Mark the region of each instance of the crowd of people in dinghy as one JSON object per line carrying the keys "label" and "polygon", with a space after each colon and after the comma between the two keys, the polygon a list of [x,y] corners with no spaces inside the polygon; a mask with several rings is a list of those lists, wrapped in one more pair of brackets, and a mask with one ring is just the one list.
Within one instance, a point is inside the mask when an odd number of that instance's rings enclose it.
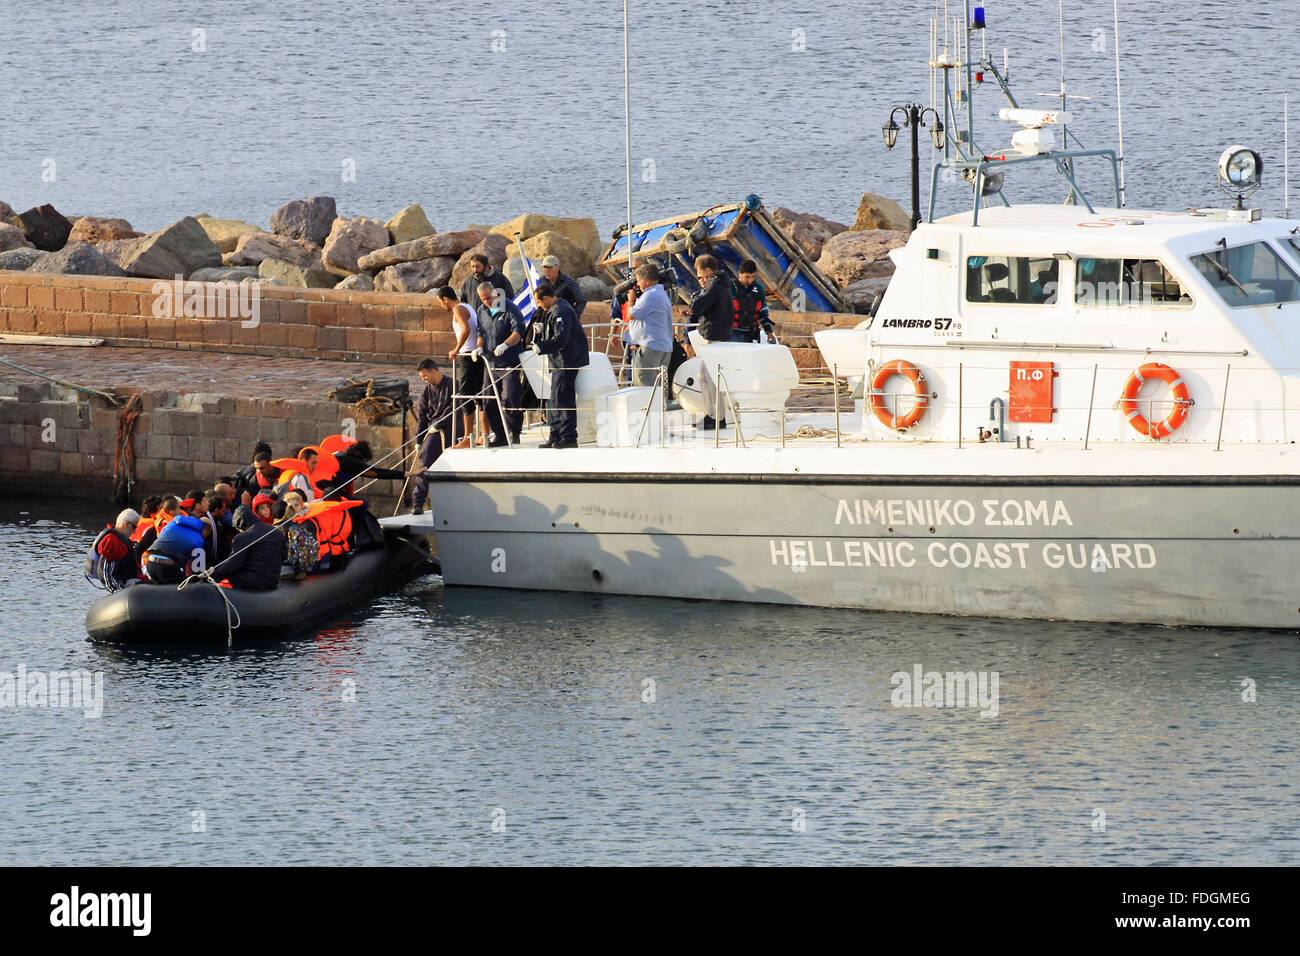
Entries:
{"label": "crowd of people in dinghy", "polygon": [[92,583],[112,591],[143,583],[177,585],[190,576],[210,571],[210,580],[228,588],[275,589],[282,579],[301,579],[312,573],[342,570],[351,552],[382,544],[382,532],[353,487],[359,478],[405,478],[406,472],[372,466],[369,443],[332,434],[318,445],[301,448],[296,457],[275,459],[271,447],[258,441],[251,463],[232,476],[221,476],[209,490],[194,489],[184,496],[153,496],[143,499],[140,512],[128,507],[96,537],[86,561],[86,576]]}

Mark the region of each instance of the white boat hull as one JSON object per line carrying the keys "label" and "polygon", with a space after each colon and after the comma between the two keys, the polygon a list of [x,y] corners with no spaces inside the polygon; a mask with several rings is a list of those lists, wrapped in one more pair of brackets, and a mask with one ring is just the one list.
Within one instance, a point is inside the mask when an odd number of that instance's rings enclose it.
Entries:
{"label": "white boat hull", "polygon": [[[1300,627],[1300,479],[1284,474],[1036,475],[976,476],[742,472],[586,471],[570,460],[563,471],[434,471],[431,489],[439,551],[447,584],[758,602],[981,616],[1293,629]],[[517,452],[519,464],[534,466],[545,452]],[[994,451],[1005,460],[1028,461],[1015,451]],[[860,462],[862,452],[838,451]],[[964,453],[990,457],[986,448]]]}

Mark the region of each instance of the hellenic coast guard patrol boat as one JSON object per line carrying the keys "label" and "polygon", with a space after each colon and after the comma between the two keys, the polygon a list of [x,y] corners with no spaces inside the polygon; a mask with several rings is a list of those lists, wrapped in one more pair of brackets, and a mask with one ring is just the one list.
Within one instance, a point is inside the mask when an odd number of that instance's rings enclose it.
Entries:
{"label": "hellenic coast guard patrol boat", "polygon": [[[391,519],[436,535],[446,583],[994,616],[1300,629],[1300,458],[1291,429],[1300,433],[1300,222],[1263,218],[1240,201],[1259,185],[1259,155],[1239,147],[1224,153],[1219,172],[1236,208],[1163,212],[1122,208],[1120,163],[1114,151],[1071,148],[1067,112],[1019,110],[995,64],[968,54],[975,24],[967,8],[963,56],[934,55],[942,160],[934,167],[930,216],[895,254],[897,270],[875,315],[858,328],[817,334],[827,365],[860,387],[861,401],[834,414],[785,414],[785,398],[798,379],[788,350],[776,344],[697,344],[699,359],[680,368],[674,385],[685,411],[668,414],[663,388],[619,389],[607,364],[585,369],[578,384],[588,445],[571,452],[522,447],[447,452],[430,472],[432,517]],[[1011,104],[1001,117],[1019,125],[1007,149],[982,148],[975,139],[970,100],[979,73],[993,76]],[[1046,164],[1064,175],[1071,195],[1063,206],[1011,205],[999,188],[1003,174],[1030,163]],[[728,430],[700,434],[692,423],[704,410],[694,389],[701,361],[713,372]],[[933,192],[957,174],[969,182],[976,200],[969,212],[933,219]],[[1111,203],[1094,206],[1075,176],[1083,160],[1110,167]],[[636,250],[636,229],[621,240]]]}

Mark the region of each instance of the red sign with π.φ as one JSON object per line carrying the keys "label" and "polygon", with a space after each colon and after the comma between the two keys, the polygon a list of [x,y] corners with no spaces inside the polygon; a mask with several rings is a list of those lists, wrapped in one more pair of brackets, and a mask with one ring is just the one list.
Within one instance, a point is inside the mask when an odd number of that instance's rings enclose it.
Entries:
{"label": "red sign with \u03c0.\u03c6", "polygon": [[1010,365],[1009,409],[1008,416],[1009,421],[1051,423],[1055,411],[1053,404],[1053,384],[1056,374],[1053,363],[1012,361]]}

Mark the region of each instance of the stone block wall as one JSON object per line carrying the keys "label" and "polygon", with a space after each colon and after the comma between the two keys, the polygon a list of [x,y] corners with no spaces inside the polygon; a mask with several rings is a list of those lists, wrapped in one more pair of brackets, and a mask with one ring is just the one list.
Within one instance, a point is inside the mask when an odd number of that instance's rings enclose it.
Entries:
{"label": "stone block wall", "polygon": [[[133,505],[148,494],[183,494],[192,488],[210,488],[219,476],[233,473],[251,460],[254,443],[260,439],[270,443],[277,457],[292,457],[299,448],[341,431],[346,420],[355,422],[356,437],[369,441],[379,456],[403,444],[399,416],[390,416],[391,424],[369,425],[359,422],[354,405],[325,401],[214,397],[209,393],[143,392],[144,412],[137,418],[133,434],[136,483],[132,490]],[[0,488],[27,493],[64,495],[108,501],[113,485],[119,412],[103,400],[52,384],[0,386]],[[383,479],[364,492],[378,515],[391,512],[403,483]],[[384,467],[401,467],[393,460]]]}
{"label": "stone block wall", "polygon": [[[449,315],[431,295],[325,290],[260,286],[256,326],[230,315],[229,290],[211,283],[184,283],[180,296],[159,290],[172,284],[149,279],[50,275],[0,271],[0,333],[103,337],[107,345],[213,351],[278,357],[409,364],[420,357],[435,356],[443,360],[454,343]],[[779,338],[792,348],[797,365],[805,376],[828,375],[811,335],[817,328],[854,326],[862,316],[772,311]],[[608,303],[591,303],[583,316],[584,325],[595,328],[595,348],[604,351],[608,340]],[[616,343],[607,350],[612,356],[619,351]]]}

